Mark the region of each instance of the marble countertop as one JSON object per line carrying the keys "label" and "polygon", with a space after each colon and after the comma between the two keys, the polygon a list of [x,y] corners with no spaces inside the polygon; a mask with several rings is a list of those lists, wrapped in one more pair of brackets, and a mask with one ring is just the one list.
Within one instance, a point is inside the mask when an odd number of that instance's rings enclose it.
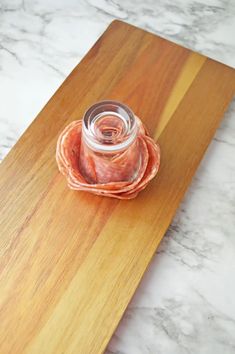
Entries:
{"label": "marble countertop", "polygon": [[[206,154],[192,183],[171,225],[108,347],[107,354],[223,354],[235,353],[235,103],[233,101]],[[4,157],[36,115],[67,76],[113,19],[119,18],[207,55],[231,66],[235,66],[235,3],[231,0],[141,0],[57,0],[0,0],[0,158]]]}

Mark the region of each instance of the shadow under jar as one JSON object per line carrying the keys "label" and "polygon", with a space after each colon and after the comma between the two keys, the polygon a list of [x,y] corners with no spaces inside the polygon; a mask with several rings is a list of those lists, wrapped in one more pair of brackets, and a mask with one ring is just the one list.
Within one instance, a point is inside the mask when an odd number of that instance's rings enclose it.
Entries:
{"label": "shadow under jar", "polygon": [[86,112],[83,119],[82,130],[82,135],[79,165],[81,171],[88,183],[93,184],[97,183],[122,182],[131,182],[135,180],[138,175],[141,164],[141,156],[139,142],[137,138],[138,134],[138,124],[132,111],[124,104],[114,101],[101,101],[90,107]]}

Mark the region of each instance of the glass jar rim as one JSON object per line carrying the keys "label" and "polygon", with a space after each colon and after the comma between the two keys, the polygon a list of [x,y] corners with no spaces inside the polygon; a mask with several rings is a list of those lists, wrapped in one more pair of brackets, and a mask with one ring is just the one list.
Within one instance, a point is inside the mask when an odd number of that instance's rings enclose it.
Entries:
{"label": "glass jar rim", "polygon": [[[135,116],[131,109],[127,106],[119,101],[111,100],[104,100],[96,103],[89,107],[85,113],[83,117],[82,128],[83,137],[86,143],[91,149],[102,152],[117,152],[126,148],[132,144],[135,139],[137,135],[138,128]],[[97,135],[94,126],[97,122],[97,121],[103,117],[107,117],[111,116],[119,118],[123,125],[123,131],[119,138],[120,141],[116,143],[111,141],[112,138],[109,139],[108,143],[101,140]]]}

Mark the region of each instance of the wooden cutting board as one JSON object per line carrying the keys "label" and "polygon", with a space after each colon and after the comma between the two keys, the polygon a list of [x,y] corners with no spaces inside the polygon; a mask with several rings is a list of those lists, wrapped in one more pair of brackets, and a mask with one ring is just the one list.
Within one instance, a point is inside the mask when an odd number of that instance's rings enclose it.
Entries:
{"label": "wooden cutting board", "polygon": [[[14,147],[0,167],[1,214],[0,219],[0,353],[58,354],[63,353],[87,354],[103,352],[160,242],[166,231],[208,145],[211,140],[234,93],[235,87],[235,75],[233,69],[154,35],[119,21],[114,21],[81,62],[72,72]],[[58,173],[55,158],[55,147],[59,132],[70,122],[81,117],[88,106],[101,99],[117,99],[129,105],[139,117],[143,119],[150,132],[160,143],[162,154],[161,168],[157,178],[133,201],[122,201],[100,197],[81,192],[74,192],[67,188],[65,178]]]}

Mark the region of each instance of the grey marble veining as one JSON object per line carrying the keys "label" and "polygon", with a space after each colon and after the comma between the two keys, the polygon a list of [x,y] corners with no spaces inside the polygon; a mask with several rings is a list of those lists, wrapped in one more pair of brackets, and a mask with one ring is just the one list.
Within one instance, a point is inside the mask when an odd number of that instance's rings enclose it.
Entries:
{"label": "grey marble veining", "polygon": [[[218,354],[222,353],[231,354],[235,352],[235,177],[235,100],[231,105],[202,162],[190,188],[173,221],[108,347],[107,354]],[[174,1],[152,0],[119,1],[111,0],[34,0],[0,0],[0,160],[4,157],[64,79],[115,17],[136,25],[209,56],[231,66],[235,66],[235,2],[226,0],[178,0]]]}

